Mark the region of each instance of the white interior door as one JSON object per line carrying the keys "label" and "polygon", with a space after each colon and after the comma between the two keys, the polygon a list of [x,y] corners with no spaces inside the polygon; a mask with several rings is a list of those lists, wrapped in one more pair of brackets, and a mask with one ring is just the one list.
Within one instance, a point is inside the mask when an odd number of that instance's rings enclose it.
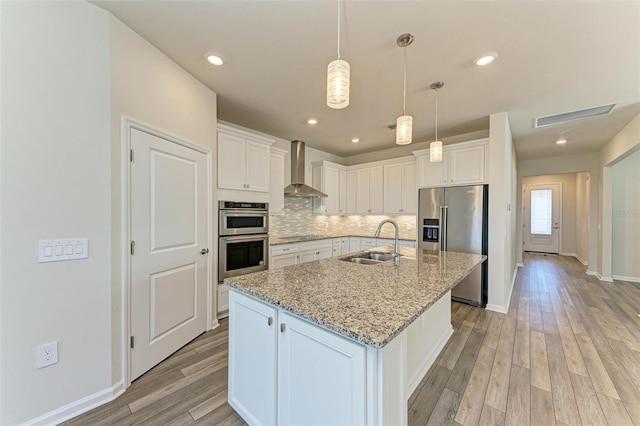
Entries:
{"label": "white interior door", "polygon": [[208,248],[208,190],[207,185],[208,163],[206,154],[135,129],[131,129],[131,146],[134,152],[134,161],[130,163],[131,189],[131,238],[134,244],[131,256],[130,330],[134,343],[130,353],[131,380],[135,379],[204,331],[206,327],[206,303],[208,268],[207,252]]}
{"label": "white interior door", "polygon": [[558,182],[554,184],[534,185],[524,185],[524,192],[523,237],[523,249],[526,251],[555,253],[559,253],[559,247],[561,227],[561,186]]}

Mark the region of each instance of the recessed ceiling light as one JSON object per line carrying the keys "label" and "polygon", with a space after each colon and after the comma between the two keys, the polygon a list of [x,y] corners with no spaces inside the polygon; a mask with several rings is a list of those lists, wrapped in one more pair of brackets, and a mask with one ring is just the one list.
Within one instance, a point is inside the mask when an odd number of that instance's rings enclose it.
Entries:
{"label": "recessed ceiling light", "polygon": [[311,125],[313,125],[317,124],[318,120],[313,118],[308,120],[307,119],[307,123]]}
{"label": "recessed ceiling light", "polygon": [[479,66],[483,66],[487,65],[491,63],[497,58],[498,54],[495,52],[487,52],[477,57],[474,61],[475,64]]}
{"label": "recessed ceiling light", "polygon": [[557,144],[561,145],[566,143],[568,141],[565,139],[560,139],[556,141],[556,145]]}
{"label": "recessed ceiling light", "polygon": [[212,64],[212,65],[219,66],[223,65],[224,62],[222,58],[218,55],[210,52],[205,54],[205,58],[208,62]]}
{"label": "recessed ceiling light", "polygon": [[350,141],[353,143],[357,143],[361,140],[358,138],[354,138]]}

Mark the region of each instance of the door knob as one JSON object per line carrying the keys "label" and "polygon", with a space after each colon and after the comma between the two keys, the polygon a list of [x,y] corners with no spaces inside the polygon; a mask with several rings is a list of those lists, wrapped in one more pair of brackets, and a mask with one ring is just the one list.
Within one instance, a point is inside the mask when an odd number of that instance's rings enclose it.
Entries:
{"label": "door knob", "polygon": [[209,253],[209,249],[207,248],[203,248],[200,252],[200,254],[205,255],[205,254]]}

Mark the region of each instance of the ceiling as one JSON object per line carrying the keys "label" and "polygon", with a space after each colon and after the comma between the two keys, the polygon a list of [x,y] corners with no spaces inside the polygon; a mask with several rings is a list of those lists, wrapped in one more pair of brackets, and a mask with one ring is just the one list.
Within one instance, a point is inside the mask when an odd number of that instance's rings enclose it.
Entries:
{"label": "ceiling", "polygon": [[[337,1],[91,1],[105,8],[218,94],[218,118],[288,140],[301,139],[312,147],[343,157],[395,147],[395,132],[386,128],[402,113],[403,49],[396,45],[397,36],[410,31],[416,39],[407,49],[407,114],[414,116],[413,142],[433,141],[435,128],[435,92],[428,87],[433,81],[444,80],[445,86],[439,92],[439,139],[488,129],[490,113],[508,112],[518,159],[597,151],[640,111],[640,1],[496,1],[343,1],[341,57],[351,64],[351,103],[346,109],[334,110],[326,106],[326,71],[328,63],[337,57]],[[535,129],[534,118],[608,104],[617,103],[611,114]],[[485,51],[499,52],[496,62],[482,68],[473,64],[474,58]],[[219,53],[226,62],[217,68],[207,63],[203,55],[210,50]],[[561,136],[569,141],[561,147],[554,142]],[[311,116],[319,121],[314,127],[306,123]],[[358,144],[350,142],[353,137],[361,138]]]}

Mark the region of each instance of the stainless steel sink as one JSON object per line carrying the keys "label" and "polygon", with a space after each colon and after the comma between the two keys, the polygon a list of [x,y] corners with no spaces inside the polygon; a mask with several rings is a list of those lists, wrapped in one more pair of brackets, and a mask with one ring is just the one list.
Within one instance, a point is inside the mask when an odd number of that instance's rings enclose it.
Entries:
{"label": "stainless steel sink", "polygon": [[382,263],[383,261],[366,258],[356,257],[357,258],[343,259],[341,260],[347,260],[353,263],[361,264],[366,265],[374,265]]}
{"label": "stainless steel sink", "polygon": [[341,258],[339,259],[341,260],[359,264],[368,265],[374,265],[382,263],[391,260],[395,257],[391,253],[371,252],[365,252],[354,255]]}

